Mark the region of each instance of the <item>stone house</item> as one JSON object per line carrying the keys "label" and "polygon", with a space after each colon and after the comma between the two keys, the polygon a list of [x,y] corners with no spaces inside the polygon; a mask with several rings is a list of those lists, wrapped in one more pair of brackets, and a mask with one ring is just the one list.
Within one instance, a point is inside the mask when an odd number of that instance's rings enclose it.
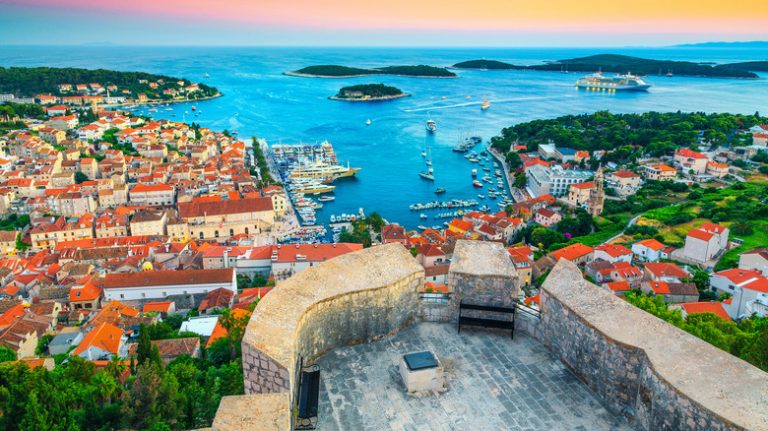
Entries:
{"label": "stone house", "polygon": [[768,276],[768,248],[758,248],[745,252],[740,255],[738,267],[742,269],[749,269],[761,271],[763,275]]}
{"label": "stone house", "polygon": [[663,296],[665,302],[672,303],[695,302],[699,300],[699,293],[694,283],[670,283],[662,281],[647,281],[640,284],[641,290],[645,293]]}

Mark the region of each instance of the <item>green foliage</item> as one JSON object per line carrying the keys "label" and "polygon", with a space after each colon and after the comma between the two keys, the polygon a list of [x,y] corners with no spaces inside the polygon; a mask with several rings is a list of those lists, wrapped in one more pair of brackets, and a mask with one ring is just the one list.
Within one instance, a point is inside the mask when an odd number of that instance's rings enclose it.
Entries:
{"label": "green foliage", "polygon": [[254,137],[252,140],[252,144],[254,156],[256,164],[259,169],[259,174],[261,181],[262,186],[276,183],[272,177],[267,163],[266,158],[260,145],[257,139]]}
{"label": "green foliage", "polygon": [[15,213],[11,213],[5,218],[0,221],[0,230],[4,231],[19,230],[25,228],[29,224],[30,220],[29,215],[25,214],[20,215]]}
{"label": "green foliage", "polygon": [[81,184],[89,179],[83,172],[79,171],[77,171],[74,176],[74,181],[75,179],[76,184]]}
{"label": "green foliage", "polygon": [[536,245],[548,250],[553,244],[565,242],[565,238],[563,234],[554,230],[544,227],[539,226],[537,227],[533,227],[526,239],[528,243]]}
{"label": "green foliage", "polygon": [[514,176],[514,180],[512,186],[518,188],[522,189],[525,188],[527,181],[527,177],[525,173],[523,172],[517,172]]}
{"label": "green foliage", "polygon": [[364,219],[359,219],[352,222],[352,231],[346,230],[342,231],[339,237],[339,242],[343,242],[363,244],[364,248],[370,247],[372,243],[371,234],[368,223]]}
{"label": "green foliage", "polygon": [[507,70],[520,69],[525,67],[520,66],[516,66],[512,64],[494,60],[487,60],[484,59],[480,60],[473,60],[461,62],[457,63],[452,66],[455,68],[468,69],[491,70]]}
{"label": "green foliage", "polygon": [[[47,119],[47,115],[41,106],[33,104],[19,104],[7,102],[0,104],[0,118],[7,122],[17,118]],[[26,127],[21,122],[21,127],[13,127],[13,124],[9,124],[7,128],[22,128]],[[0,88],[3,85],[1,77],[0,79]],[[14,122],[15,125],[19,125],[20,122]],[[0,66],[0,71],[3,69]],[[0,93],[4,93],[1,90]]]}
{"label": "green foliage", "polygon": [[[341,88],[335,97],[343,99],[360,99],[366,96],[372,98],[382,98],[402,95],[404,93],[401,90],[395,87],[382,84],[361,84]],[[349,93],[361,93],[363,97],[355,95],[349,95]]]}
{"label": "green foliage", "polygon": [[572,236],[582,236],[592,233],[593,225],[593,220],[590,214],[580,207],[576,212],[575,217],[566,217],[557,224],[557,230],[562,233],[568,233]]}
{"label": "green foliage", "polygon": [[35,354],[39,356],[45,355],[47,351],[49,343],[55,337],[51,334],[44,334],[39,340],[35,350]]}
{"label": "green foliage", "polygon": [[150,357],[152,348],[151,341],[150,333],[147,329],[147,324],[140,324],[139,335],[136,352],[137,356],[137,364],[140,366],[144,364]]}
{"label": "green foliage", "polygon": [[366,69],[335,65],[316,65],[303,68],[294,72],[296,74],[309,75],[319,77],[346,77],[376,75],[398,75],[420,77],[454,77],[457,75],[445,68],[422,65],[414,66],[391,66],[379,68]]}
{"label": "green foliage", "polygon": [[768,121],[764,118],[752,115],[690,113],[665,113],[651,112],[640,114],[615,114],[605,111],[600,111],[592,114],[571,115],[545,120],[537,120],[519,124],[503,129],[501,135],[491,139],[492,146],[502,154],[509,152],[513,144],[526,145],[529,150],[535,150],[538,146],[552,140],[559,146],[589,151],[604,150],[610,152],[605,156],[604,161],[628,162],[633,161],[644,153],[654,156],[671,155],[677,147],[693,145],[697,139],[697,131],[704,131],[705,136],[710,135],[724,136],[727,142],[736,139],[735,130],[748,127]]}
{"label": "green foliage", "polygon": [[[140,93],[144,93],[151,99],[155,98],[162,99],[162,91],[167,88],[173,88],[178,89],[177,78],[140,72],[120,72],[101,69],[92,70],[69,68],[36,67],[32,68],[14,67],[6,68],[0,66],[0,93],[12,93],[17,95],[30,97],[43,93],[61,95],[58,88],[59,84],[81,84],[98,83],[104,87],[112,84],[116,85],[121,89],[129,89],[134,96]],[[198,84],[201,92],[193,97],[212,96],[218,94],[217,90],[204,84]],[[150,82],[164,81],[164,85],[159,83],[157,90],[150,88],[148,84],[141,84],[139,80],[146,80]],[[193,84],[185,79],[181,79],[185,86]]]}
{"label": "green foliage", "polygon": [[17,358],[17,356],[15,352],[9,348],[5,346],[0,346],[0,363],[5,362],[11,361],[15,361]]}

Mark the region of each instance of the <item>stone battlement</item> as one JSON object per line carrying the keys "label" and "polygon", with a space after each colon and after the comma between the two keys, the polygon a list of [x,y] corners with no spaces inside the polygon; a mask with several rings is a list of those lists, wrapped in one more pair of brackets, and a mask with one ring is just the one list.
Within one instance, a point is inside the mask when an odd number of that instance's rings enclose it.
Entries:
{"label": "stone battlement", "polygon": [[648,430],[768,430],[768,374],[746,362],[631,305],[610,292],[584,280],[580,270],[571,262],[562,259],[552,271],[543,286],[541,297],[541,321],[538,328],[540,341],[548,347],[614,411],[622,413],[641,428]]}
{"label": "stone battlement", "polygon": [[[597,394],[607,408],[628,418],[631,424],[645,430],[747,430],[768,430],[768,374],[638,309],[583,279],[580,270],[570,262],[560,261],[549,276],[541,293],[541,320],[531,317],[521,329],[535,336]],[[343,255],[306,270],[282,283],[259,303],[249,323],[243,341],[243,364],[246,395],[223,398],[212,427],[213,431],[290,431],[299,364],[309,365],[320,356],[339,346],[369,342],[394,333],[425,316],[417,291],[424,284],[424,271],[401,244],[390,244]],[[519,281],[506,251],[500,244],[458,241],[449,273],[449,285],[454,292],[451,301],[441,306],[443,315],[454,313],[458,301],[505,304],[518,295]]]}

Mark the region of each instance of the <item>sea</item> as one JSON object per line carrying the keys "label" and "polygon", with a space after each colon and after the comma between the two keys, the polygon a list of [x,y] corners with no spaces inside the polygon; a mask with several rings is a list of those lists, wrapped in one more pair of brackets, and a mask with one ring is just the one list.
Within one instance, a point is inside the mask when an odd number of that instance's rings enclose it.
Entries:
{"label": "sea", "polygon": [[[492,59],[523,65],[603,53],[631,55],[647,58],[710,62],[714,63],[767,60],[764,49],[675,47],[665,48],[512,48],[508,49],[231,47],[140,47],[106,46],[51,47],[0,47],[0,66],[40,66],[98,68],[156,73],[185,78],[217,87],[225,96],[208,101],[172,105],[149,114],[146,107],[136,112],[159,118],[197,123],[216,130],[236,131],[241,138],[260,137],[273,144],[332,142],[340,161],[363,169],[354,178],[336,181],[335,200],[317,212],[318,222],[327,222],[332,214],[376,211],[386,219],[413,228],[419,225],[434,226],[444,222],[433,217],[442,210],[414,212],[408,209],[411,204],[437,200],[476,199],[485,192],[472,186],[471,168],[480,168],[450,149],[466,136],[481,136],[485,142],[510,125],[531,120],[606,110],[618,113],[654,111],[690,111],[768,114],[768,73],[757,80],[653,76],[647,79],[654,85],[649,92],[600,93],[575,90],[574,82],[580,75],[576,73],[525,71],[457,71],[459,79],[439,79],[384,76],[330,79],[290,77],[282,73],[311,65],[334,64],[362,67],[423,64],[443,67],[471,59]],[[396,86],[413,96],[386,102],[354,103],[328,100],[344,85],[378,83]],[[417,173],[426,169],[422,151],[430,149],[436,182],[422,180]],[[435,119],[438,129],[434,135],[426,132],[425,121]],[[497,211],[499,205],[487,198],[480,201]],[[491,107],[484,111],[479,108],[484,99],[490,101]],[[444,195],[434,195],[436,186],[448,190]],[[418,217],[422,212],[430,217],[425,220]]]}

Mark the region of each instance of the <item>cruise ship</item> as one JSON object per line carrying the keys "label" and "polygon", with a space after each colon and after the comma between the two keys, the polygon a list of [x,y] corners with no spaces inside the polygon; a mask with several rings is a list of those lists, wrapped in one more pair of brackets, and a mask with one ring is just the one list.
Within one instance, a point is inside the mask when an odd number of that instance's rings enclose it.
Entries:
{"label": "cruise ship", "polygon": [[614,76],[605,76],[600,72],[580,78],[576,81],[576,87],[594,91],[647,91],[652,85],[646,82],[638,76],[629,73],[625,74],[618,74]]}
{"label": "cruise ship", "polygon": [[353,176],[362,169],[360,168],[353,168],[348,165],[346,167],[338,164],[328,164],[321,162],[319,162],[313,165],[298,165],[292,169],[289,175],[290,179],[314,179],[327,182],[332,182],[340,178]]}

